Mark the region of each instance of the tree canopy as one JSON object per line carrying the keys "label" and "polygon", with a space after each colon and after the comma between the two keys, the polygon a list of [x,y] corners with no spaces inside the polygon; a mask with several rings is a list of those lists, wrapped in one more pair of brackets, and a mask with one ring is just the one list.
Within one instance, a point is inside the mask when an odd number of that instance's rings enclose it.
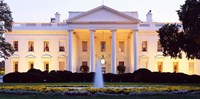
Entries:
{"label": "tree canopy", "polygon": [[9,6],[8,7],[7,3],[3,2],[3,0],[1,0],[0,3],[0,58],[2,58],[6,59],[11,56],[14,52],[14,50],[10,43],[8,41],[7,43],[3,35],[4,33],[12,31],[12,24],[13,20]]}
{"label": "tree canopy", "polygon": [[166,24],[163,26],[157,31],[160,38],[160,42],[163,48],[163,52],[164,56],[170,56],[173,58],[182,58],[182,52],[185,52],[188,59],[200,59],[200,1],[198,0],[186,0],[185,3],[186,4],[181,5],[180,10],[177,11],[177,13],[179,17],[179,19],[182,23],[182,25],[174,24]]}

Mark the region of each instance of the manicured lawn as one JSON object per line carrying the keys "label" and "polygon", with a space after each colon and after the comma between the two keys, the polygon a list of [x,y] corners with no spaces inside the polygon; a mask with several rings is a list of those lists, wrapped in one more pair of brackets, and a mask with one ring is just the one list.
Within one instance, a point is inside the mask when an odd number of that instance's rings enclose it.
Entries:
{"label": "manicured lawn", "polygon": [[154,96],[156,95],[152,96],[116,96],[118,97],[114,96],[56,96],[40,95],[19,95],[13,94],[15,95],[11,94],[0,94],[0,99],[123,99],[121,98],[126,99],[200,99],[200,96],[198,95],[164,95],[160,96],[162,95]]}

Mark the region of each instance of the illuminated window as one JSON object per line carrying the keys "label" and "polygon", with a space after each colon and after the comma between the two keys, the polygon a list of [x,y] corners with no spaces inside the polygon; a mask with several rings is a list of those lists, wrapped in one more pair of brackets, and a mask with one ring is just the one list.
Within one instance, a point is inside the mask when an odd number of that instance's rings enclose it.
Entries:
{"label": "illuminated window", "polygon": [[179,69],[178,66],[178,62],[173,62],[173,69],[174,73],[177,73]]}
{"label": "illuminated window", "polygon": [[44,62],[44,71],[49,71],[49,62]]}
{"label": "illuminated window", "polygon": [[162,47],[160,41],[157,41],[157,51],[160,52],[162,51]]}
{"label": "illuminated window", "polygon": [[18,51],[18,41],[13,41],[13,46],[15,51]]}
{"label": "illuminated window", "polygon": [[124,66],[124,61],[119,61],[119,66]]}
{"label": "illuminated window", "polygon": [[88,49],[87,45],[87,41],[82,41],[82,52],[87,52]]}
{"label": "illuminated window", "polygon": [[28,51],[34,51],[34,42],[32,41],[28,41]]}
{"label": "illuminated window", "polygon": [[194,62],[189,62],[189,74],[194,74]]}
{"label": "illuminated window", "polygon": [[63,41],[59,41],[59,50],[60,52],[64,52],[65,50],[65,42]]}
{"label": "illuminated window", "polygon": [[158,72],[163,72],[163,62],[157,62],[158,70]]}
{"label": "illuminated window", "polygon": [[33,69],[34,67],[34,62],[33,61],[29,61],[28,66],[29,64],[29,69]]}
{"label": "illuminated window", "polygon": [[142,51],[145,52],[147,51],[147,41],[142,41]]}
{"label": "illuminated window", "polygon": [[59,70],[60,70],[64,71],[65,63],[64,61],[60,61],[59,64]]}
{"label": "illuminated window", "polygon": [[13,70],[14,72],[18,72],[18,61],[14,61],[13,64]]}
{"label": "illuminated window", "polygon": [[101,44],[101,52],[106,52],[106,42],[105,41],[101,41],[100,46]]}
{"label": "illuminated window", "polygon": [[44,52],[49,52],[49,41],[44,41]]}
{"label": "illuminated window", "polygon": [[119,41],[119,50],[120,52],[124,52],[125,47],[124,46],[124,41]]}
{"label": "illuminated window", "polygon": [[88,66],[88,62],[86,61],[82,61],[82,65],[84,66]]}

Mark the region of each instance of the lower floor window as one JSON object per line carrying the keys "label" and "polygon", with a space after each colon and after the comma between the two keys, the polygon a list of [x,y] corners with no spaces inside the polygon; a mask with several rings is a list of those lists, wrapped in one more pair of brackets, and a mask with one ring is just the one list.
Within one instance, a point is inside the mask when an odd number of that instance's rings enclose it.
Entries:
{"label": "lower floor window", "polygon": [[49,62],[44,62],[44,71],[49,71]]}
{"label": "lower floor window", "polygon": [[64,71],[65,62],[61,61],[59,63],[59,70]]}
{"label": "lower floor window", "polygon": [[174,73],[177,73],[179,68],[178,67],[178,62],[173,62],[173,69]]}
{"label": "lower floor window", "polygon": [[158,72],[163,72],[163,62],[157,62],[158,70]]}
{"label": "lower floor window", "polygon": [[34,67],[34,62],[30,61],[32,62],[29,62],[29,69],[33,69]]}
{"label": "lower floor window", "polygon": [[14,70],[12,71],[17,72],[18,72],[18,61],[14,61],[13,64],[14,69],[13,67]]}

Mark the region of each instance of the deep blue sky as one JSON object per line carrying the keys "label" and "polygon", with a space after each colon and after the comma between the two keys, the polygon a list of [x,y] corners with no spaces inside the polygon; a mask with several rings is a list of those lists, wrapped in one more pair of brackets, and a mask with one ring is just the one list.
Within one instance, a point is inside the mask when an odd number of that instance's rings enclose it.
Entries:
{"label": "deep blue sky", "polygon": [[[61,15],[61,20],[67,19],[68,17],[68,11],[87,11],[94,8],[99,6],[102,5],[102,0],[5,0],[3,1],[7,2],[10,7],[15,22],[48,22],[50,21],[50,17],[54,17],[55,12],[59,12]],[[104,0],[104,5],[110,7],[119,11],[138,11],[140,20],[145,21],[146,19],[146,15],[149,10],[152,10],[153,16],[153,20],[157,22],[179,22],[178,17],[176,11],[176,10],[180,9],[180,5],[184,4],[184,0]]]}

